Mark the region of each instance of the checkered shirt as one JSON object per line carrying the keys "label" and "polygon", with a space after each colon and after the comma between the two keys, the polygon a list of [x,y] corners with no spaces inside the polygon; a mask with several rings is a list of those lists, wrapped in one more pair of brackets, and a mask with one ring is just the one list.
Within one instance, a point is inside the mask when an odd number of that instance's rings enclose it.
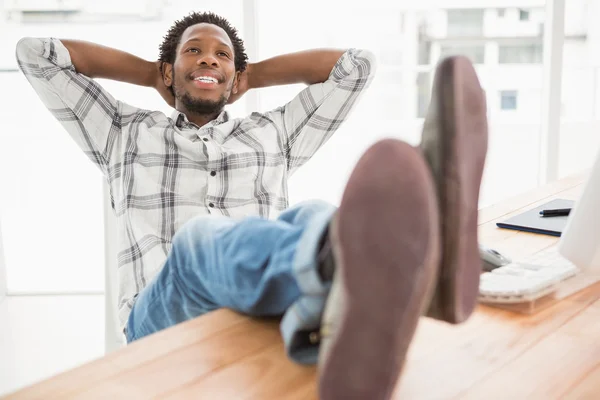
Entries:
{"label": "checkered shirt", "polygon": [[117,233],[119,298],[118,303],[120,324],[124,327],[137,295],[152,279],[163,266],[171,247],[173,236],[182,225],[195,216],[209,214],[233,217],[258,216],[274,218],[288,206],[288,179],[295,170],[309,160],[343,123],[359,97],[371,82],[375,69],[374,55],[366,50],[349,49],[340,58],[325,82],[308,86],[287,104],[265,113],[255,112],[244,118],[231,119],[224,110],[216,119],[201,127],[189,122],[185,115],[176,111],[169,117],[161,112],[137,108],[115,99],[94,80],[76,72],[67,49],[59,40],[52,38],[24,38],[19,41],[16,51],[18,65],[45,105],[90,159],[100,168],[109,183],[111,203],[117,220]]}

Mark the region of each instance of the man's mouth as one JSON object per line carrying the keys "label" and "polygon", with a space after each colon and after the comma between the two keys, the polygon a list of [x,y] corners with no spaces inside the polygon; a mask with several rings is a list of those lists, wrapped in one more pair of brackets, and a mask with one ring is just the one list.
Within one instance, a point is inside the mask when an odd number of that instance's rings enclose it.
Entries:
{"label": "man's mouth", "polygon": [[191,75],[192,80],[195,87],[199,89],[208,90],[216,89],[218,87],[220,79],[215,71],[206,70],[204,71],[198,71]]}
{"label": "man's mouth", "polygon": [[200,89],[209,90],[217,88],[219,84],[218,80],[214,77],[208,76],[199,76],[193,79],[193,83],[196,87]]}
{"label": "man's mouth", "polygon": [[209,76],[199,76],[194,79],[194,81],[202,82],[207,83],[211,83],[218,84],[218,80],[216,78]]}

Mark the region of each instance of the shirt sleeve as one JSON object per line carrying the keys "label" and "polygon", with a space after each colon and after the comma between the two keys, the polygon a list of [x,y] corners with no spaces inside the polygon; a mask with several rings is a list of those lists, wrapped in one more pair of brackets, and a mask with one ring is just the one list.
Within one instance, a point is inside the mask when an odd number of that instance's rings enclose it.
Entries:
{"label": "shirt sleeve", "polygon": [[347,118],[360,96],[371,84],[376,68],[375,56],[369,50],[348,49],[336,63],[326,82],[310,85],[284,106],[272,111],[269,116],[272,120],[280,123],[286,146],[288,165],[288,172],[291,174],[310,159],[321,146],[326,143],[333,134]]}
{"label": "shirt sleeve", "polygon": [[92,161],[106,174],[112,149],[121,131],[121,103],[117,101],[94,80],[76,72],[71,60],[69,52],[60,40],[52,38],[23,38],[17,43],[16,56],[19,67],[47,108],[64,127],[77,144]]}

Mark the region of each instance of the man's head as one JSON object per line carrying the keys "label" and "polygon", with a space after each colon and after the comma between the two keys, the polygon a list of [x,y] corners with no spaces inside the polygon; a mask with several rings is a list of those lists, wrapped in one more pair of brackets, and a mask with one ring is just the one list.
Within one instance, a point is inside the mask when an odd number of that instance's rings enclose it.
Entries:
{"label": "man's head", "polygon": [[160,48],[159,60],[163,62],[163,76],[165,84],[170,87],[176,99],[176,107],[179,111],[202,115],[218,114],[223,108],[232,92],[237,93],[238,75],[246,69],[247,59],[243,42],[239,37],[236,29],[225,19],[212,13],[192,13],[182,19],[175,22],[165,36]]}

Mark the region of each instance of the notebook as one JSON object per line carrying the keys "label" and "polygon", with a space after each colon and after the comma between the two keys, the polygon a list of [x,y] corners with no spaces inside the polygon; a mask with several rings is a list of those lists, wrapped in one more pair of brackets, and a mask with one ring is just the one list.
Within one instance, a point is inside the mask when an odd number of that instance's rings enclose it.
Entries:
{"label": "notebook", "polygon": [[572,200],[560,199],[556,199],[549,202],[510,218],[502,222],[496,224],[499,228],[511,229],[554,236],[561,236],[567,222],[568,216],[543,217],[538,213],[542,210],[547,209],[572,208],[575,202]]}

